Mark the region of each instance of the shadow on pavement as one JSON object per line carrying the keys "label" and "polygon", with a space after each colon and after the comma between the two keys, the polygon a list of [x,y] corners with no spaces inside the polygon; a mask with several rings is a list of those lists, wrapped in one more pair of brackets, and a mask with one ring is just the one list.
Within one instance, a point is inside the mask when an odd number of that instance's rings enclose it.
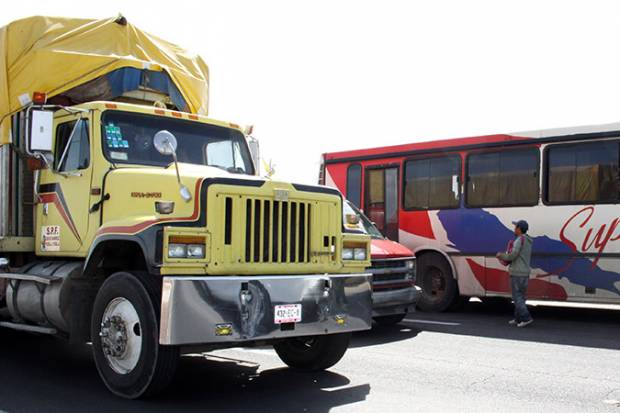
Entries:
{"label": "shadow on pavement", "polygon": [[620,349],[620,311],[584,308],[557,307],[541,305],[528,307],[534,320],[533,324],[525,328],[517,328],[506,323],[512,318],[511,306],[489,306],[479,302],[470,301],[459,312],[433,313],[417,312],[409,316],[401,325],[409,327],[414,331],[426,331],[450,334],[475,336],[502,339],[607,349]]}
{"label": "shadow on pavement", "polygon": [[364,331],[356,333],[353,335],[350,346],[351,348],[360,347],[380,345],[406,340],[416,337],[422,330],[416,326],[412,326],[410,323],[402,322],[402,323],[390,326],[381,326],[374,323],[371,330]]}
{"label": "shadow on pavement", "polygon": [[183,357],[177,374],[169,389],[159,397],[144,401],[129,401],[120,399],[109,393],[99,378],[88,346],[71,346],[67,343],[50,337],[36,336],[0,329],[0,410],[14,413],[30,411],[78,411],[82,412],[139,411],[158,412],[181,411],[216,411],[220,412],[249,411],[292,411],[329,412],[331,408],[365,400],[370,391],[370,384],[347,387],[350,382],[347,378],[334,372],[300,373],[284,368],[267,370],[258,372],[259,365],[238,360],[201,356]]}

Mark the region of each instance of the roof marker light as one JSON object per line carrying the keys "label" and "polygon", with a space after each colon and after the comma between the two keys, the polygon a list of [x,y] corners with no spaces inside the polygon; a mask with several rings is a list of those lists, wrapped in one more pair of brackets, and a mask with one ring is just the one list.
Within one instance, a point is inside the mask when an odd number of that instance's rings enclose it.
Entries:
{"label": "roof marker light", "polygon": [[32,98],[33,103],[37,105],[43,105],[46,103],[47,99],[46,93],[44,92],[34,92]]}

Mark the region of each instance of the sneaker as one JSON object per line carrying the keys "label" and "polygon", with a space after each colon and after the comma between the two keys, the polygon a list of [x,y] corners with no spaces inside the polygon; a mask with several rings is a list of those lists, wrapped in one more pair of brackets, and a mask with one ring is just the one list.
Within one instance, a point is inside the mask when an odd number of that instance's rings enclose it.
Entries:
{"label": "sneaker", "polygon": [[519,322],[517,325],[517,327],[521,327],[519,328],[525,327],[533,323],[533,319],[529,319],[531,320]]}
{"label": "sneaker", "polygon": [[516,319],[513,319],[509,321],[508,324],[511,325],[516,325],[518,324]]}

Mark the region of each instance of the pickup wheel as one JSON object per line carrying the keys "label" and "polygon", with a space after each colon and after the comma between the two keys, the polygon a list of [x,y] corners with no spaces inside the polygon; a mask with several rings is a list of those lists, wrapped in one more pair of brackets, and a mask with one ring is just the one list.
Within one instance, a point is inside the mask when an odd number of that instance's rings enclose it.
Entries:
{"label": "pickup wheel", "polygon": [[393,315],[381,316],[374,317],[374,321],[379,325],[384,326],[390,326],[395,325],[401,322],[406,317],[407,313],[402,313],[404,314],[397,314]]}
{"label": "pickup wheel", "polygon": [[274,349],[282,361],[290,367],[305,371],[317,371],[327,369],[337,363],[343,356],[348,348],[351,335],[350,333],[341,333],[337,334],[290,338],[274,344]]}
{"label": "pickup wheel", "polygon": [[441,312],[449,309],[452,305],[456,304],[459,296],[457,283],[453,276],[450,266],[442,256],[434,253],[425,253],[418,258],[417,263],[417,280],[422,291],[420,298],[417,305],[421,310],[431,312]]}
{"label": "pickup wheel", "polygon": [[93,355],[98,372],[103,381],[110,391],[119,396],[130,399],[152,396],[163,389],[173,377],[179,358],[179,352],[177,347],[159,345],[159,297],[156,286],[144,273],[117,272],[108,278],[103,284],[96,297],[93,309],[91,324],[91,334]]}

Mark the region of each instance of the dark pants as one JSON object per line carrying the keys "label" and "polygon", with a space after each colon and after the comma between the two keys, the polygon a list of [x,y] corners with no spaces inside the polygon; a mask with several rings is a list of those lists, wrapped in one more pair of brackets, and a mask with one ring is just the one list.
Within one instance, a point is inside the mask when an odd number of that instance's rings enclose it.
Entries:
{"label": "dark pants", "polygon": [[519,276],[511,276],[511,283],[512,297],[514,304],[514,315],[517,322],[527,321],[531,320],[531,316],[527,308],[526,303],[526,298],[529,277]]}

